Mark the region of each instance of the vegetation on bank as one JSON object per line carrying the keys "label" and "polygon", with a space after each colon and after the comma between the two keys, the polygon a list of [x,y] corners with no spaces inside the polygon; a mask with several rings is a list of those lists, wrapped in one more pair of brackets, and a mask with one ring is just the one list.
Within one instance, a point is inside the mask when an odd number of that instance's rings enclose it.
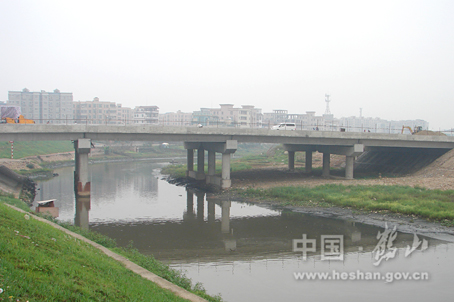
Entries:
{"label": "vegetation on bank", "polygon": [[[0,298],[18,301],[167,301],[186,301],[133,273],[116,261],[105,255],[101,251],[54,228],[7,207],[3,202],[12,204],[30,212],[27,205],[21,201],[5,195],[0,195],[0,233],[0,248],[2,255],[0,262],[0,287],[3,291]],[[139,265],[179,286],[184,288],[210,301],[221,301],[220,297],[212,297],[206,294],[200,283],[195,285],[179,271],[172,269],[150,256],[143,255],[131,246],[124,248],[117,248],[115,240],[100,234],[70,225],[59,224],[122,255]]]}
{"label": "vegetation on bank", "polygon": [[441,222],[445,225],[454,226],[454,190],[431,190],[420,187],[398,186],[383,186],[379,185],[369,186],[352,185],[348,186],[333,184],[327,184],[311,188],[307,187],[278,187],[267,189],[247,189],[241,192],[244,196],[262,199],[270,199],[279,201],[283,205],[333,207],[331,206],[350,207],[371,211],[387,211],[409,215],[413,215],[424,218]]}
{"label": "vegetation on bank", "polygon": [[[250,144],[253,146],[244,146],[235,153],[231,161],[231,172],[233,172],[251,169],[271,164],[288,164],[288,157],[284,152],[282,145],[276,145],[272,148],[264,147],[260,144]],[[174,178],[186,177],[187,164],[179,164],[177,165],[168,165],[161,170],[162,173]],[[222,167],[222,160],[216,160],[216,172],[217,174],[221,173]],[[298,155],[295,161],[302,161],[303,156]],[[206,174],[209,171],[206,163],[204,169]],[[194,172],[198,169],[196,163],[194,166]]]}

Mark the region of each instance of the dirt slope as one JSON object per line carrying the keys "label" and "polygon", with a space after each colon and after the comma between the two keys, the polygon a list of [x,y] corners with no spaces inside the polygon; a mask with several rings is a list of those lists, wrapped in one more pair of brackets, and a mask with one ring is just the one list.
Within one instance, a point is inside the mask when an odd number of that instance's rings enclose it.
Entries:
{"label": "dirt slope", "polygon": [[442,156],[426,167],[417,172],[413,174],[414,176],[429,177],[450,177],[450,178],[454,177],[454,149],[446,153]]}

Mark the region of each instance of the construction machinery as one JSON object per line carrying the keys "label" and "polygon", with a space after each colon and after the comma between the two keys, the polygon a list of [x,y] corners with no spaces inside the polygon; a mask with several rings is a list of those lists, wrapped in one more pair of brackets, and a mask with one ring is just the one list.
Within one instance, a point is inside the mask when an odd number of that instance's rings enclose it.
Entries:
{"label": "construction machinery", "polygon": [[422,131],[422,126],[415,126],[413,130],[412,131],[411,127],[407,126],[402,126],[402,129],[401,134],[403,134],[405,129],[408,129],[413,136],[415,134]]}
{"label": "construction machinery", "polygon": [[21,113],[21,108],[18,106],[2,106],[0,107],[1,115],[1,121],[2,123],[23,124],[32,124],[36,123],[34,121],[30,119],[26,119]]}

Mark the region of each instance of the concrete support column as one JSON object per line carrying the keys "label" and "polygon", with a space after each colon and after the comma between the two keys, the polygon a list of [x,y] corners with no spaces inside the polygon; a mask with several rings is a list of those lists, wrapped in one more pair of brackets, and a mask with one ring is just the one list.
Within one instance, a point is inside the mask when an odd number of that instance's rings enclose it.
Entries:
{"label": "concrete support column", "polygon": [[295,153],[295,151],[288,151],[288,167],[290,172],[294,172]]}
{"label": "concrete support column", "polygon": [[322,176],[325,177],[329,177],[330,173],[330,153],[323,153],[323,163]]}
{"label": "concrete support column", "polygon": [[215,175],[216,163],[215,152],[213,151],[208,151],[208,175],[212,176]]}
{"label": "concrete support column", "polygon": [[231,186],[230,173],[230,153],[223,153],[222,156],[222,163],[221,188],[227,188]]}
{"label": "concrete support column", "polygon": [[201,180],[205,179],[204,164],[205,166],[204,158],[205,160],[205,154],[204,156],[205,150],[201,147],[199,147],[197,153],[197,174],[196,178],[197,180]]}
{"label": "concrete support column", "polygon": [[188,177],[190,173],[189,172],[194,170],[194,150],[192,149],[187,149],[187,169],[186,176]]}
{"label": "concrete support column", "polygon": [[204,150],[203,148],[199,148],[197,151],[197,169],[198,173],[204,173],[204,158],[205,158],[204,154]]}
{"label": "concrete support column", "polygon": [[353,179],[354,165],[354,156],[346,156],[346,161],[345,174],[345,178],[348,179]]}
{"label": "concrete support column", "polygon": [[75,165],[76,163],[75,170],[75,183],[76,195],[81,196],[90,196],[90,187],[88,167],[88,154],[90,153],[91,143],[90,139],[80,139],[75,142]]}
{"label": "concrete support column", "polygon": [[312,173],[312,151],[306,151],[305,154],[305,172],[308,173]]}
{"label": "concrete support column", "polygon": [[221,207],[222,211],[221,216],[221,232],[225,234],[228,233],[230,233],[230,210],[231,202],[229,201],[221,201]]}

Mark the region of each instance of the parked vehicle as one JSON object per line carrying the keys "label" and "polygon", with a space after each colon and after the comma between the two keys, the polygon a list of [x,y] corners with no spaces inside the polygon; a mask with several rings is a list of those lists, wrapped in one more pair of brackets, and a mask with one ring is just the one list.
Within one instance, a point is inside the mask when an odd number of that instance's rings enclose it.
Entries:
{"label": "parked vehicle", "polygon": [[278,125],[276,125],[271,128],[273,130],[296,130],[296,124],[294,123],[281,123]]}

